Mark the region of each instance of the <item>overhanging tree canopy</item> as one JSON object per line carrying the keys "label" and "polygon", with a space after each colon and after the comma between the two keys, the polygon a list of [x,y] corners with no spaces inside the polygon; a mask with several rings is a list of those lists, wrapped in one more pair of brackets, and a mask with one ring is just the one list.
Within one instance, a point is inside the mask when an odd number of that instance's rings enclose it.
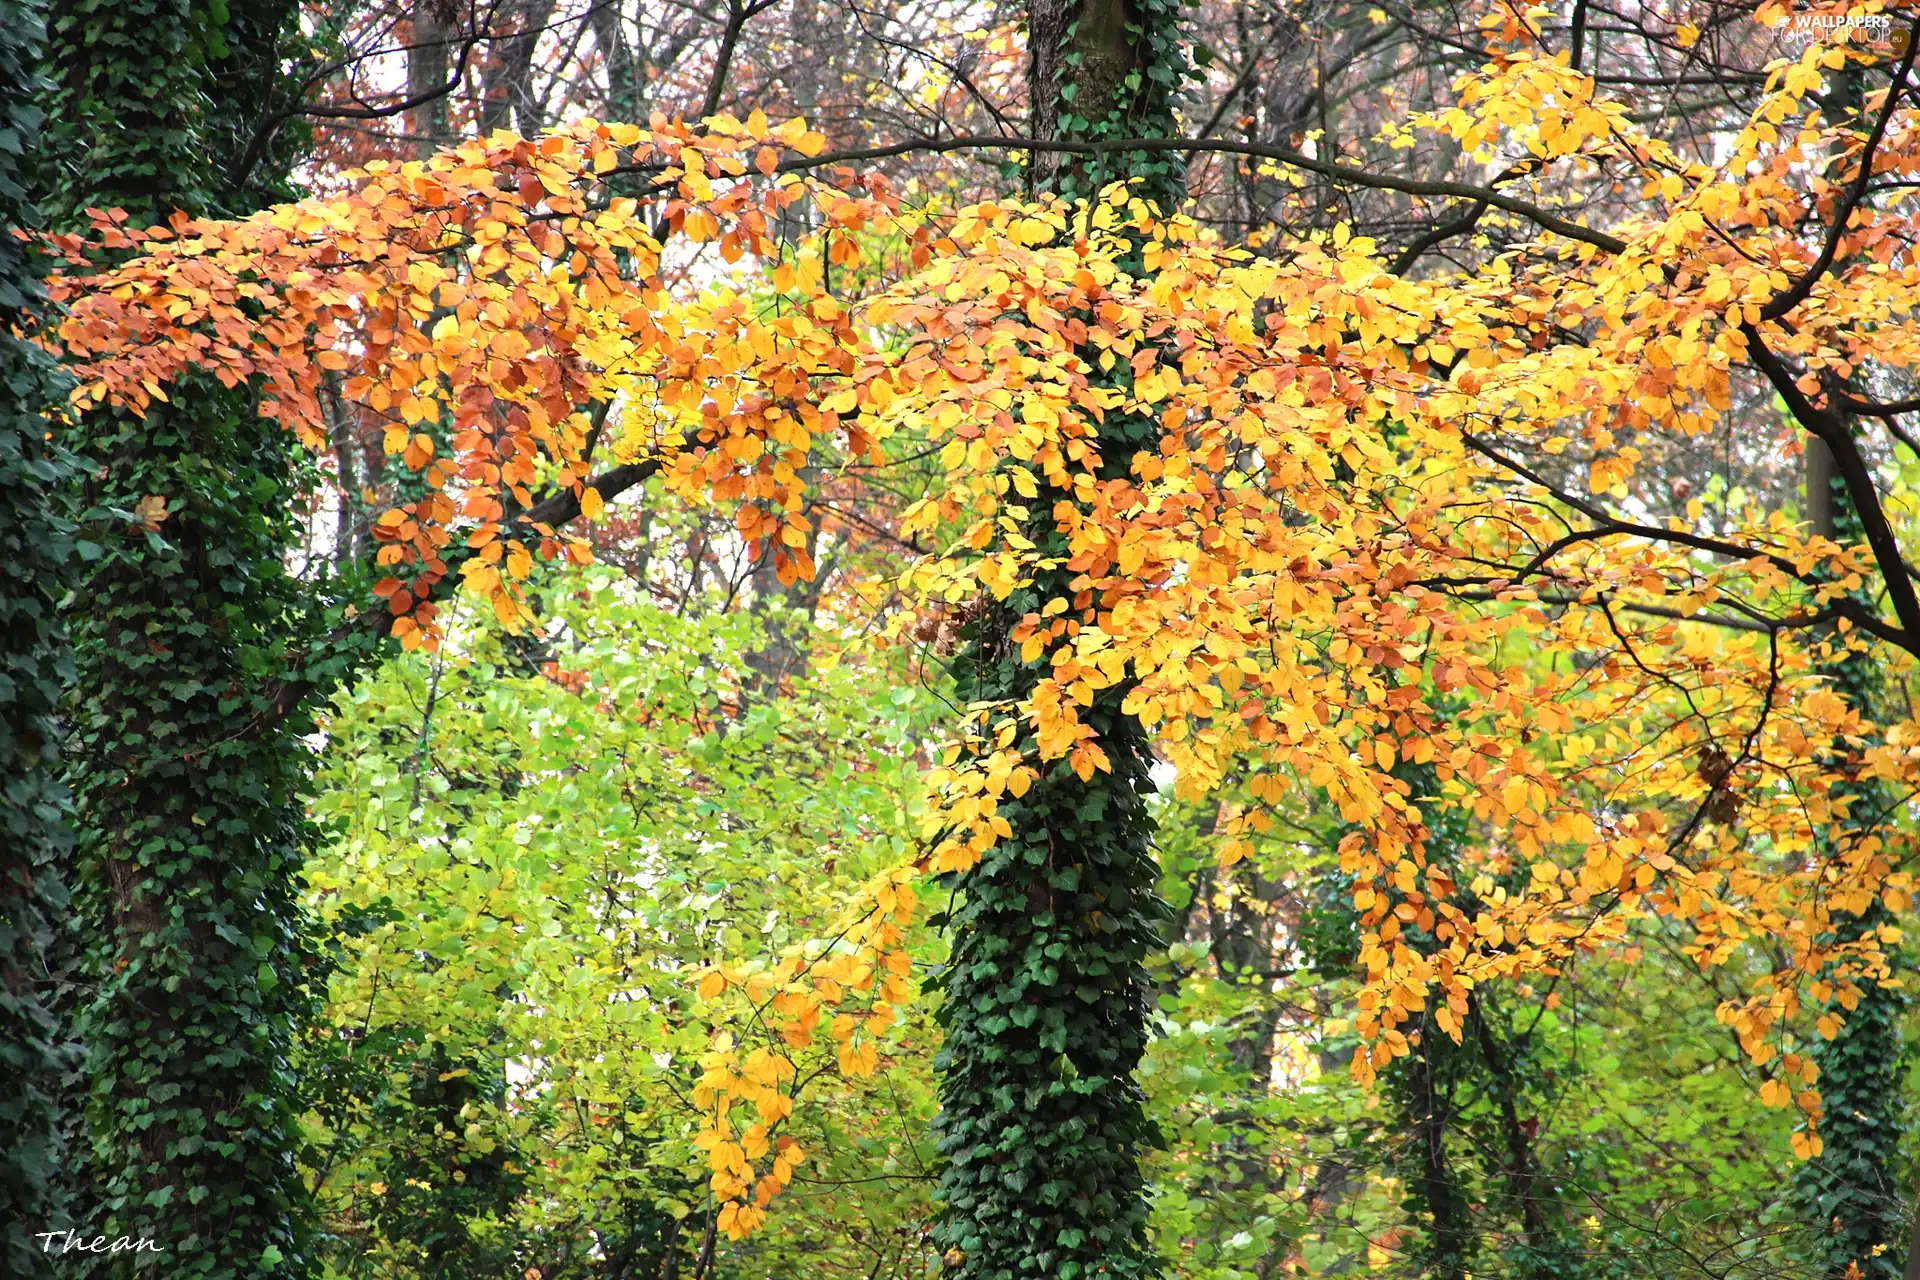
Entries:
{"label": "overhanging tree canopy", "polygon": [[[1688,922],[1699,960],[1722,962],[1758,935],[1784,942],[1778,966],[1723,1014],[1766,1075],[1763,1099],[1819,1116],[1812,1062],[1780,1041],[1802,1000],[1884,976],[1880,933],[1838,943],[1831,924],[1880,900],[1902,908],[1910,881],[1877,835],[1829,847],[1818,836],[1860,772],[1911,791],[1920,726],[1881,725],[1883,741],[1837,763],[1829,744],[1868,739],[1863,711],[1827,685],[1817,661],[1854,645],[1911,655],[1920,625],[1896,525],[1846,413],[1899,427],[1908,403],[1865,397],[1904,378],[1915,353],[1912,200],[1912,57],[1821,44],[1785,68],[1719,166],[1684,161],[1566,61],[1534,52],[1517,28],[1509,52],[1458,87],[1457,106],[1407,125],[1505,165],[1491,185],[1431,191],[1500,209],[1537,230],[1485,267],[1407,279],[1348,233],[1230,251],[1116,188],[1094,201],[909,212],[882,183],[824,182],[805,127],[715,119],[702,128],[582,124],[531,142],[504,134],[371,174],[348,196],[145,233],[104,225],[97,244],[145,251],[113,272],[69,274],[64,338],[88,399],[144,406],[188,367],[261,386],[273,414],[317,443],[322,372],[390,421],[387,443],[434,491],[379,518],[386,626],[406,644],[434,643],[434,605],[460,580],[514,626],[534,555],[585,557],[560,526],[652,473],[688,499],[733,504],[741,537],[770,545],[784,581],[809,572],[801,488],[934,448],[948,472],[945,494],[914,513],[906,531],[942,541],[903,581],[918,609],[961,617],[1050,568],[1070,571],[1070,586],[1024,617],[1017,639],[1048,671],[1025,700],[971,707],[941,771],[924,854],[875,886],[873,910],[833,948],[798,949],[757,971],[710,974],[705,991],[734,1022],[707,1060],[715,1186],[744,1232],[790,1170],[769,1143],[787,1104],[778,1047],[829,1019],[847,1071],[863,1070],[862,1027],[907,996],[899,933],[916,871],[965,869],[1007,831],[996,810],[1057,759],[1087,778],[1109,762],[1080,709],[1117,684],[1192,793],[1241,767],[1256,798],[1303,779],[1328,791],[1357,829],[1342,852],[1362,921],[1364,1076],[1405,1050],[1407,1021],[1427,1008],[1453,1034],[1475,984],[1546,971],[1652,911]],[[1622,506],[1645,430],[1699,431],[1751,386],[1771,387],[1794,422],[1833,449],[1866,545],[1845,547],[1766,512],[1730,509],[1661,524]],[[1551,166],[1614,173],[1641,187],[1640,213],[1598,229],[1525,188]],[[1426,810],[1465,807],[1503,830],[1466,885],[1425,862]],[[857,232],[879,225],[908,237],[912,262],[888,288],[848,303],[830,288]],[[1814,96],[1834,58],[1892,78],[1857,120],[1824,121]],[[694,285],[661,272],[663,229],[718,245],[741,274]],[[1158,435],[1117,468],[1091,444],[1103,416],[1150,417]],[[767,219],[804,194],[827,227],[802,253],[781,252]],[[1067,540],[1064,564],[1038,565],[1022,524],[1039,511]],[[1435,766],[1440,794],[1417,796],[1392,770],[1402,760]],[[418,427],[446,411],[456,426],[449,457]],[[607,189],[614,176],[647,182],[645,202]],[[1037,756],[1009,750],[1025,723]],[[1120,269],[1137,243],[1144,276]]]}

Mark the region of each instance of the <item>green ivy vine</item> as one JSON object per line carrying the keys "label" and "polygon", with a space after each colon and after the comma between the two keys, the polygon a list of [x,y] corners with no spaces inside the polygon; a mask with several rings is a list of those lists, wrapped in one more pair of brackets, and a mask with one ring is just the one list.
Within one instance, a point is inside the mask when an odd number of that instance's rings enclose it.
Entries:
{"label": "green ivy vine", "polygon": [[[1897,1135],[1902,1125],[1902,1078],[1909,1059],[1901,1028],[1910,999],[1906,992],[1862,977],[1857,1007],[1847,1011],[1837,997],[1810,1011],[1814,1017],[1831,1011],[1844,1019],[1839,1034],[1832,1041],[1815,1036],[1809,1054],[1817,1068],[1823,1111],[1819,1129],[1824,1150],[1797,1170],[1792,1190],[1812,1239],[1809,1274],[1819,1280],[1897,1280],[1902,1274],[1907,1234],[1905,1180],[1899,1175]],[[1836,858],[1858,842],[1882,837],[1900,800],[1884,782],[1856,777],[1834,788],[1833,800],[1847,802],[1845,816],[1830,824],[1825,834],[1828,856]],[[1819,667],[1851,706],[1871,718],[1887,696],[1879,665],[1871,652],[1841,647],[1835,636],[1835,654]],[[1856,942],[1897,921],[1879,899],[1860,915],[1838,913],[1832,941]],[[1835,537],[1845,545],[1863,537],[1858,514],[1838,477],[1831,479]],[[1885,947],[1896,976],[1912,965],[1902,947]],[[1836,760],[1858,760],[1860,749],[1838,741],[1832,747]]]}
{"label": "green ivy vine", "polygon": [[22,1277],[44,1274],[48,1264],[31,1233],[51,1223],[58,1209],[52,1173],[60,1164],[59,1075],[70,1060],[51,1005],[50,968],[54,929],[68,902],[59,867],[68,852],[68,798],[58,779],[58,705],[73,668],[55,605],[69,578],[76,547],[71,526],[59,513],[58,496],[73,474],[70,460],[48,442],[46,415],[63,397],[51,360],[27,339],[44,307],[37,253],[5,230],[38,226],[25,168],[43,127],[45,83],[39,76],[45,13],[38,0],[0,6],[0,1225],[0,1271]]}
{"label": "green ivy vine", "polygon": [[[935,984],[942,990],[941,1110],[935,1129],[942,1165],[935,1238],[951,1274],[983,1280],[1151,1276],[1161,1272],[1146,1237],[1148,1210],[1139,1157],[1156,1139],[1134,1073],[1146,1048],[1151,985],[1143,962],[1160,944],[1166,910],[1155,894],[1149,744],[1137,720],[1122,710],[1126,687],[1104,690],[1085,713],[1112,765],[1084,782],[1062,760],[1051,762],[1026,795],[999,808],[1013,830],[972,870],[947,878],[956,902],[944,919],[953,949]],[[1056,135],[1064,139],[1160,136],[1173,132],[1175,93],[1187,73],[1178,37],[1178,0],[1126,5],[1083,2],[1060,9],[1030,8],[1031,40],[1056,42],[1035,64],[1034,95],[1057,94]],[[962,701],[1018,702],[1030,696],[1047,660],[1025,663],[1008,637],[1015,622],[1050,598],[1073,596],[1071,571],[1050,568],[963,627],[955,668]],[[1137,193],[1169,212],[1185,198],[1184,169],[1165,157],[1126,154],[1112,167],[1068,165],[1045,170],[1058,194],[1087,201],[1115,178],[1137,179]],[[1149,417],[1115,414],[1099,428],[1104,475],[1122,475],[1133,454],[1157,440],[1159,424]],[[1065,541],[1047,509],[1034,511],[1021,530],[1043,558],[1067,559]],[[1106,377],[1130,379],[1124,364]]]}
{"label": "green ivy vine", "polygon": [[[75,796],[72,912],[65,963],[70,1031],[86,1054],[71,1095],[79,1130],[66,1179],[73,1193],[67,1223],[85,1234],[152,1240],[155,1252],[63,1257],[62,1273],[124,1274],[129,1266],[183,1278],[309,1274],[310,1197],[298,1171],[300,1101],[288,1055],[324,972],[300,906],[301,864],[316,835],[306,813],[312,706],[356,661],[327,649],[335,583],[302,584],[284,567],[312,476],[305,452],[282,428],[259,419],[252,390],[186,379],[144,417],[93,411],[61,433],[83,465],[77,519],[101,552],[81,576],[68,617],[76,659],[66,769]],[[137,225],[161,221],[175,211],[237,213],[283,195],[299,135],[274,126],[298,11],[291,0],[61,0],[52,7],[44,66],[55,85],[42,190],[56,226],[81,225],[87,207],[123,207]]]}

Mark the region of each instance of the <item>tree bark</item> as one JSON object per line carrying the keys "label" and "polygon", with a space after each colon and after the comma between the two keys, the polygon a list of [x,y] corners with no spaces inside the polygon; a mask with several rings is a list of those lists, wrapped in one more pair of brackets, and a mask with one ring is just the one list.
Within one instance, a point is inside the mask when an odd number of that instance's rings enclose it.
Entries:
{"label": "tree bark", "polygon": [[[97,546],[66,617],[75,646],[67,771],[76,795],[72,917],[62,952],[65,1012],[87,1058],[68,1098],[81,1136],[66,1174],[74,1222],[89,1232],[154,1240],[171,1274],[309,1276],[311,1201],[295,1163],[301,1143],[290,1050],[323,969],[309,942],[299,899],[302,859],[314,836],[303,801],[312,755],[301,739],[311,720],[276,712],[272,694],[316,620],[315,597],[284,569],[295,535],[297,443],[282,426],[258,418],[250,390],[189,377],[143,418],[101,409],[59,427],[60,440],[84,461],[84,533]],[[285,0],[229,0],[219,43],[206,40],[207,12],[189,0],[59,0],[44,61],[55,80],[45,153],[59,164],[40,180],[52,223],[65,229],[82,224],[86,207],[123,207],[140,227],[186,212],[239,211],[285,179],[284,171],[236,187],[233,147],[245,146],[268,105],[284,97],[282,39],[295,8]],[[124,1274],[119,1258],[63,1258],[73,1275]]]}
{"label": "tree bark", "polygon": [[532,92],[532,73],[539,42],[555,8],[554,0],[519,0],[501,8],[511,12],[514,31],[494,40],[494,56],[484,77],[485,91],[480,122],[482,135],[510,126],[524,137],[536,136],[546,124]]}
{"label": "tree bark", "polygon": [[450,105],[453,43],[456,37],[457,0],[415,0],[412,33],[407,50],[407,100],[418,103],[406,114],[415,151],[423,160],[453,141]]}

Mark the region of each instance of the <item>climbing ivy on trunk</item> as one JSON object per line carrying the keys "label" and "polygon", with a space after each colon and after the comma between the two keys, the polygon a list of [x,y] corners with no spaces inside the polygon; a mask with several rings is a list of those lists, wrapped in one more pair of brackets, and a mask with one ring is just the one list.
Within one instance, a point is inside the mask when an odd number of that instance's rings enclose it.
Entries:
{"label": "climbing ivy on trunk", "polygon": [[39,76],[45,13],[39,0],[0,5],[0,1225],[0,1272],[21,1277],[44,1274],[49,1264],[31,1234],[50,1227],[57,1209],[53,1173],[60,1160],[59,1075],[68,1056],[51,1006],[50,955],[55,922],[67,905],[60,867],[68,851],[68,801],[57,775],[57,706],[73,669],[55,606],[68,581],[74,547],[71,526],[59,514],[58,495],[73,473],[68,458],[48,444],[46,411],[61,399],[50,359],[23,337],[38,323],[43,307],[38,254],[8,232],[38,225],[23,166],[42,130],[45,85]]}
{"label": "climbing ivy on trunk", "polygon": [[[1562,1030],[1558,1044],[1549,1039],[1548,1005],[1504,998],[1491,985],[1478,988],[1461,1008],[1436,997],[1408,1032],[1411,1051],[1382,1070],[1378,1084],[1388,1121],[1383,1133],[1388,1164],[1399,1179],[1406,1225],[1400,1246],[1422,1280],[1465,1280],[1485,1274],[1528,1280],[1584,1280],[1614,1274],[1573,1229],[1589,1203],[1567,1151],[1550,1149],[1544,1123],[1579,1086],[1580,1062]],[[1354,973],[1360,965],[1359,914],[1352,906],[1353,880],[1338,872],[1323,875],[1314,887],[1298,932],[1301,949],[1311,968],[1330,979]],[[1392,769],[1420,810],[1423,858],[1458,882],[1470,880],[1468,854],[1486,835],[1465,811],[1437,803],[1443,788],[1435,766],[1402,761]],[[1415,911],[1396,940],[1422,955],[1440,954],[1445,946]],[[1515,893],[1528,873],[1522,870],[1494,880],[1494,885]],[[1478,892],[1468,889],[1460,896],[1463,910],[1480,911]],[[1357,831],[1344,825],[1335,830],[1335,843]]]}
{"label": "climbing ivy on trunk", "polygon": [[[89,412],[64,434],[84,468],[79,518],[103,552],[86,570],[69,615],[76,665],[68,759],[76,806],[69,1005],[72,1031],[86,1052],[74,1103],[84,1117],[70,1172],[72,1224],[90,1236],[150,1238],[161,1251],[83,1259],[105,1273],[140,1266],[183,1278],[307,1274],[308,1196],[297,1170],[299,1098],[288,1054],[322,972],[298,903],[302,860],[314,836],[303,802],[311,757],[307,708],[343,671],[323,650],[327,614],[314,590],[285,569],[308,476],[304,452],[282,428],[258,418],[253,390],[185,380],[145,416]],[[55,87],[43,190],[56,225],[79,226],[88,207],[124,208],[137,226],[165,220],[173,211],[238,213],[282,195],[297,135],[269,127],[283,97],[288,38],[299,36],[292,2],[197,4],[190,0],[60,0],[51,13],[45,65]]]}
{"label": "climbing ivy on trunk", "polygon": [[[1146,1239],[1147,1208],[1139,1155],[1156,1139],[1133,1074],[1147,1045],[1150,984],[1142,963],[1157,943],[1165,912],[1154,891],[1148,742],[1137,720],[1122,710],[1126,684],[1099,693],[1083,718],[1095,729],[1112,769],[1083,781],[1063,760],[1051,761],[1026,796],[1000,804],[1012,832],[969,871],[950,877],[957,904],[947,918],[953,952],[937,983],[944,990],[941,1111],[935,1126],[943,1164],[935,1238],[952,1275],[992,1280],[1017,1277],[1146,1276],[1160,1272]],[[1035,135],[1068,139],[1172,134],[1174,93],[1182,78],[1176,3],[1160,0],[1129,6],[1114,0],[1033,0],[1028,9]],[[1010,635],[1014,622],[1049,598],[1072,597],[1072,571],[1056,567],[975,616],[965,627],[955,665],[964,701],[1016,702],[1029,698],[1048,661],[1024,662]],[[1030,172],[1036,187],[1087,200],[1109,181],[1140,178],[1136,192],[1169,213],[1184,198],[1184,171],[1163,155],[1061,164],[1037,154]],[[1114,414],[1098,430],[1103,479],[1123,475],[1134,453],[1155,443],[1159,424],[1142,416]],[[1039,556],[1063,563],[1070,556],[1048,503],[1037,503],[1023,530]],[[1132,377],[1123,363],[1109,377]]]}
{"label": "climbing ivy on trunk", "polygon": [[[1906,1237],[1904,1181],[1898,1174],[1903,1075],[1907,1062],[1901,1027],[1908,1002],[1906,992],[1861,976],[1858,1003],[1849,1011],[1837,994],[1813,1014],[1840,1016],[1842,1024],[1833,1040],[1816,1035],[1809,1054],[1817,1067],[1823,1111],[1819,1126],[1823,1152],[1799,1168],[1792,1187],[1803,1219],[1811,1231],[1810,1275],[1821,1280],[1899,1280]],[[1856,776],[1864,748],[1836,740],[1832,747],[1835,764],[1850,779],[1833,789],[1832,798],[1845,808],[1824,831],[1827,857],[1837,860],[1883,838],[1900,800],[1885,782]],[[1844,649],[1833,635],[1836,653],[1819,667],[1850,706],[1871,720],[1886,697],[1879,664],[1871,651]],[[1831,489],[1827,505],[1812,501],[1815,531],[1843,543],[1858,543],[1863,537],[1858,515],[1833,468],[1810,458],[1807,484]],[[1897,921],[1878,898],[1860,915],[1837,910],[1834,941],[1860,941]],[[1888,960],[1897,975],[1908,966],[1903,948],[1887,944]]]}

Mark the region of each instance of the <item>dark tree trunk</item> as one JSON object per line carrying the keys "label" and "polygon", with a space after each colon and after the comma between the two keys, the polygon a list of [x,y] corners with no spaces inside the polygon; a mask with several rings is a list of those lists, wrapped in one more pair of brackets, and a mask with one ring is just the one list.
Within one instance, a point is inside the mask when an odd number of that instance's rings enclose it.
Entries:
{"label": "dark tree trunk", "polygon": [[[148,1238],[163,1252],[138,1255],[151,1274],[303,1277],[317,1269],[308,1252],[311,1201],[298,1173],[300,1106],[289,1055],[322,969],[308,941],[299,900],[301,861],[314,835],[302,801],[311,761],[306,714],[283,715],[274,698],[323,627],[313,594],[285,572],[307,457],[283,427],[259,419],[250,389],[189,377],[142,419],[111,410],[87,413],[61,435],[85,467],[85,535],[97,545],[68,617],[76,657],[68,770],[75,794],[74,909],[66,946],[67,1014],[87,1056],[72,1102],[85,1116],[69,1174],[73,1224],[89,1233]],[[209,39],[207,9],[192,0],[58,0],[45,62],[55,84],[41,187],[56,225],[78,226],[87,206],[126,208],[137,226],[174,213],[238,212],[282,188],[291,133],[243,176],[238,155],[284,95],[292,0],[228,0],[219,40]],[[61,1266],[74,1274],[127,1274],[122,1257],[72,1255]]]}
{"label": "dark tree trunk", "polygon": [[485,76],[485,91],[480,124],[483,135],[509,126],[525,137],[536,136],[545,125],[540,106],[533,93],[534,58],[543,32],[553,13],[555,0],[522,0],[502,7],[502,16],[513,32],[494,41],[494,58]]}
{"label": "dark tree trunk", "polygon": [[[1160,1272],[1145,1239],[1147,1208],[1139,1156],[1155,1138],[1133,1075],[1146,1046],[1150,985],[1142,962],[1158,942],[1166,911],[1153,894],[1158,873],[1151,852],[1149,745],[1137,720],[1122,709],[1126,684],[1098,693],[1085,714],[1112,766],[1084,781],[1062,760],[1040,761],[1041,777],[1023,797],[1003,799],[998,812],[1013,829],[972,869],[951,878],[958,904],[951,916],[952,956],[942,973],[941,1113],[935,1125],[943,1167],[935,1238],[952,1276],[993,1280],[1045,1276],[1142,1277]],[[1033,131],[1042,138],[1156,136],[1173,130],[1170,91],[1179,79],[1174,5],[1106,0],[1033,0],[1029,8]],[[985,602],[963,629],[956,665],[963,701],[1012,705],[1030,696],[1049,662],[1024,663],[1010,633],[1018,619],[1050,599],[1074,597],[1071,571],[1046,568],[1004,602]],[[1167,210],[1184,194],[1166,161],[1116,155],[1101,166],[1064,165],[1036,154],[1033,181],[1068,197],[1091,197],[1105,174],[1145,177],[1141,193]],[[1101,478],[1117,478],[1158,423],[1115,414],[1100,424]],[[1049,500],[1042,500],[1022,531],[1044,557],[1068,558]]]}
{"label": "dark tree trunk", "polygon": [[458,10],[456,0],[416,0],[407,57],[407,100],[418,103],[406,113],[416,152],[424,159],[453,140],[450,104]]}

